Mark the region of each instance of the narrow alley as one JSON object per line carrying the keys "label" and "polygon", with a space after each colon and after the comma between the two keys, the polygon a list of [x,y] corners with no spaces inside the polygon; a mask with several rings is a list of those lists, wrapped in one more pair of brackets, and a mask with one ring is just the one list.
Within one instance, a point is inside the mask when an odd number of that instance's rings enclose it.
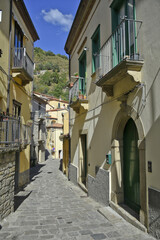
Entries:
{"label": "narrow alley", "polygon": [[108,214],[108,219],[101,215],[98,211],[100,208],[104,208],[103,206],[95,202],[84,193],[80,188],[69,181],[66,177],[59,169],[59,160],[55,160],[49,157],[48,160],[42,164],[40,164],[31,169],[31,182],[25,189],[17,194],[15,198],[16,205],[15,207],[16,211],[8,216],[1,224],[0,236],[0,240],[8,239],[9,240],[32,240],[41,239],[88,240],[110,239],[115,240],[141,240],[146,239],[144,240],[154,239],[146,233],[142,232],[125,221],[109,207],[105,207]]}

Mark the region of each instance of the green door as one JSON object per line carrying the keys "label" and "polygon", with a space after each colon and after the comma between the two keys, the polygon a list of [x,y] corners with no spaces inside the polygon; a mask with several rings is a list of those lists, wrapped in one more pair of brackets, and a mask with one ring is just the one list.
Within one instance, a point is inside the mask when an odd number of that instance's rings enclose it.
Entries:
{"label": "green door", "polygon": [[123,169],[124,190],[124,203],[127,205],[136,212],[139,213],[140,207],[140,186],[139,165],[139,160],[138,139],[138,134],[136,126],[133,120],[129,119],[126,125],[124,130],[123,141]]}
{"label": "green door", "polygon": [[86,81],[85,83],[86,71],[86,51],[83,51],[83,52],[79,60],[79,77],[80,75],[79,82],[79,89],[84,96],[85,93],[85,87]]}
{"label": "green door", "polygon": [[82,182],[85,186],[86,184],[87,177],[88,171],[87,156],[87,136],[86,134],[82,134],[81,136],[81,140],[82,154],[82,162],[83,160],[82,167],[83,165],[81,176],[82,174]]}

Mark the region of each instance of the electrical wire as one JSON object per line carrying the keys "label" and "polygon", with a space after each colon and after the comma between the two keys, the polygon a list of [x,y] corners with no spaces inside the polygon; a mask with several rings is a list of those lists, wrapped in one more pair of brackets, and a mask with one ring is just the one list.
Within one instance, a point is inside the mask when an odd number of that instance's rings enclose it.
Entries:
{"label": "electrical wire", "polygon": [[[96,106],[95,108],[91,109],[88,111],[86,112],[88,113],[93,111],[106,104],[108,104],[115,101],[121,97],[125,95],[127,95],[134,91],[135,91],[135,89],[139,88],[139,89],[144,86],[144,85],[140,83],[141,84],[136,85],[135,87],[130,90],[125,92],[118,96],[104,102]],[[70,121],[74,120],[80,117],[85,114],[86,114],[85,110],[84,112],[75,117],[70,119]]]}

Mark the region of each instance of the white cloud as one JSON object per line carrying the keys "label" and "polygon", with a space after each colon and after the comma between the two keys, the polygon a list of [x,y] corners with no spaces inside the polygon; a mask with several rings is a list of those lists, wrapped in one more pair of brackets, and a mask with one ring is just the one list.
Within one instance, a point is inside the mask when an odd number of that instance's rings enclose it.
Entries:
{"label": "white cloud", "polygon": [[49,23],[52,23],[54,25],[58,25],[62,27],[62,30],[67,31],[69,31],[73,21],[73,16],[71,14],[67,15],[63,14],[57,9],[50,9],[50,11],[46,12],[48,11],[42,10],[42,14],[45,21]]}

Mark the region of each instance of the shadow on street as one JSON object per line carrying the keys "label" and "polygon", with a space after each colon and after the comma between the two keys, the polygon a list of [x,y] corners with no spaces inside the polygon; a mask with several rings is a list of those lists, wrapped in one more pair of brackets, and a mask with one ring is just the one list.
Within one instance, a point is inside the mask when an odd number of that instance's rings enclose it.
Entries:
{"label": "shadow on street", "polygon": [[33,179],[33,178],[41,173],[41,171],[40,171],[43,166],[44,168],[45,164],[37,164],[37,165],[31,168],[30,169],[30,181],[34,181],[36,179]]}
{"label": "shadow on street", "polygon": [[19,194],[15,196],[14,199],[14,211],[16,211],[26,198],[28,198],[32,191],[27,193],[23,191],[22,191],[18,193]]}

